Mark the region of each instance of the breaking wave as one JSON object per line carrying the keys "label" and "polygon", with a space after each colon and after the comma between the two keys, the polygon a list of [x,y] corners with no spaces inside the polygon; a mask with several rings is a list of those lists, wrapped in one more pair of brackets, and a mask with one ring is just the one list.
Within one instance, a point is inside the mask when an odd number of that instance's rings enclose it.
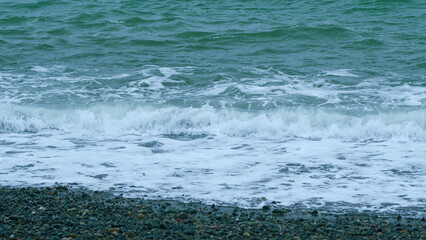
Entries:
{"label": "breaking wave", "polygon": [[162,107],[152,105],[130,104],[120,103],[122,104],[98,104],[82,107],[57,108],[47,107],[24,106],[11,104],[0,104],[0,111],[4,114],[0,115],[0,132],[29,133],[41,132],[48,130],[88,134],[93,133],[105,135],[144,134],[152,135],[174,133],[218,135],[278,139],[283,138],[309,138],[313,139],[334,138],[343,140],[374,141],[399,140],[408,141],[426,141],[426,110],[422,109],[412,110],[390,110],[383,112],[347,112],[324,108],[296,108],[265,110],[255,110],[219,109],[206,105],[200,108]]}

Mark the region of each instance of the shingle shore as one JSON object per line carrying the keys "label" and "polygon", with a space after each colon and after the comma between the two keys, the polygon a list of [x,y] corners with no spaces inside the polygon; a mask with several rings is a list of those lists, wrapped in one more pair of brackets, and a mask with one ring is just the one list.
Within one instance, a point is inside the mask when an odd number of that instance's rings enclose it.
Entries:
{"label": "shingle shore", "polygon": [[64,186],[58,186],[49,188],[20,188],[0,187],[0,239],[146,239],[294,239],[426,239],[426,223],[424,218],[406,218],[395,214],[384,217],[380,217],[370,214],[326,215],[313,210],[305,215],[288,210],[266,208],[259,210],[254,210],[207,205],[199,203],[182,203],[171,201],[159,201],[127,198],[116,196],[106,192],[96,192],[84,190],[71,190]]}

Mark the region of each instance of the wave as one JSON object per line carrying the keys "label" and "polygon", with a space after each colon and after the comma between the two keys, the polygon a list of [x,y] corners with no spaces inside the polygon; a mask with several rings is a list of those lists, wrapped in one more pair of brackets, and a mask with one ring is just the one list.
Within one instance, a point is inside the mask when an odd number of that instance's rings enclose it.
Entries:
{"label": "wave", "polygon": [[165,134],[223,135],[233,137],[280,139],[287,138],[298,138],[317,139],[332,138],[353,141],[385,141],[389,140],[406,141],[426,141],[426,109],[408,110],[389,110],[385,112],[347,112],[323,108],[302,108],[263,110],[239,110],[232,108],[218,109],[208,105],[198,108],[189,108],[126,103],[110,104],[105,103],[79,107],[47,107],[27,106],[12,104],[0,104],[0,133],[36,133],[46,131],[55,131],[79,133],[108,135],[139,134],[160,135]]}

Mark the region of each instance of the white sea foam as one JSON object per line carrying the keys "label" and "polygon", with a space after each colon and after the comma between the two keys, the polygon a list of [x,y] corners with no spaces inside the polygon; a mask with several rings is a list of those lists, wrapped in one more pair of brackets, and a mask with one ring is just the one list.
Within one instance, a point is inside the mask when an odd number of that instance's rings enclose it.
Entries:
{"label": "white sea foam", "polygon": [[391,76],[379,77],[360,77],[349,84],[344,76],[341,85],[328,79],[331,75],[319,74],[312,76],[289,75],[275,69],[242,69],[254,75],[238,79],[233,76],[228,76],[207,86],[188,85],[185,81],[179,79],[191,77],[195,70],[190,67],[175,67],[145,66],[140,70],[135,72],[96,76],[80,74],[76,76],[70,73],[64,72],[65,66],[51,66],[49,67],[33,67],[37,70],[47,68],[48,72],[39,71],[35,74],[0,73],[0,103],[36,103],[55,102],[59,99],[67,99],[71,102],[84,103],[102,102],[111,100],[120,101],[159,102],[171,102],[182,101],[186,103],[198,102],[197,107],[205,103],[220,104],[225,100],[228,107],[236,104],[268,108],[275,107],[298,106],[325,106],[340,109],[372,110],[411,106],[424,106],[426,102],[426,89],[418,82],[401,84]]}
{"label": "white sea foam", "polygon": [[[313,77],[305,76],[289,75],[275,69],[269,69],[265,70],[256,68],[251,71],[259,76],[248,78],[243,78],[238,81],[225,81],[217,83],[210,88],[200,90],[197,94],[203,96],[229,95],[238,92],[234,99],[243,99],[247,98],[251,102],[259,101],[267,104],[268,103],[284,102],[284,105],[325,106],[330,106],[341,109],[356,109],[373,110],[378,108],[392,108],[400,106],[424,106],[426,102],[426,88],[422,86],[417,82],[416,84],[399,84],[389,76],[383,77],[361,78],[360,76],[351,74],[348,69],[342,69],[334,71],[327,71],[326,74],[320,74]],[[349,84],[337,84],[329,79],[329,76],[342,77],[357,77],[355,81]],[[346,78],[341,80],[346,83]]]}
{"label": "white sea foam", "polygon": [[350,72],[352,70],[348,69],[337,69],[339,70],[324,71],[324,75],[332,76],[347,77],[361,77],[357,75]]}
{"label": "white sea foam", "polygon": [[48,69],[48,68],[40,66],[35,66],[31,68],[31,70],[37,72],[42,73],[46,73],[51,71]]}
{"label": "white sea foam", "polygon": [[[315,109],[305,108],[255,111],[228,109],[216,109],[210,106],[195,108],[164,107],[130,104],[100,104],[84,107],[59,109],[2,104],[0,108],[0,151],[0,184],[15,185],[66,183],[78,183],[92,189],[106,189],[113,188],[129,195],[155,198],[156,196],[233,203],[247,207],[258,207],[270,201],[278,201],[285,206],[298,203],[311,204],[324,204],[328,202],[342,202],[355,204],[375,210],[387,210],[399,207],[424,207],[426,186],[422,183],[426,182],[426,114],[424,109],[412,110],[396,110],[379,113],[350,114],[329,109]],[[259,201],[264,196],[268,201]]]}

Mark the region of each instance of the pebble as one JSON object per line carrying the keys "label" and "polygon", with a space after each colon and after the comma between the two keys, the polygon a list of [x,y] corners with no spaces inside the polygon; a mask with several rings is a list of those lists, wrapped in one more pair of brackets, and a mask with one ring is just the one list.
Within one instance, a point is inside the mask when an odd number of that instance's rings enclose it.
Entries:
{"label": "pebble", "polygon": [[104,236],[100,233],[95,233],[94,236],[100,238]]}
{"label": "pebble", "polygon": [[285,209],[274,209],[273,208],[272,213],[277,214],[283,214],[291,212],[291,210]]}
{"label": "pebble", "polygon": [[110,232],[117,232],[121,229],[119,228],[111,228],[107,230]]}

